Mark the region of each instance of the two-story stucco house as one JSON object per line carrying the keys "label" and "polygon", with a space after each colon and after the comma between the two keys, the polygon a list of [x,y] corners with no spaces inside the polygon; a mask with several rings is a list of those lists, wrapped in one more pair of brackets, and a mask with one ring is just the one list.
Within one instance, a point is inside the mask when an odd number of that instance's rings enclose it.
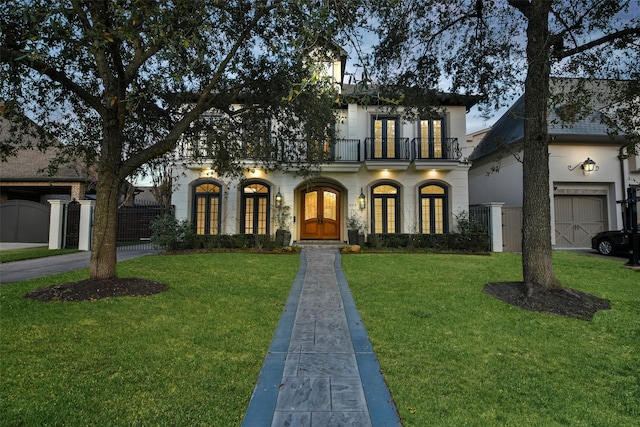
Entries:
{"label": "two-story stucco house", "polygon": [[[456,230],[456,214],[468,210],[468,164],[463,158],[466,140],[466,113],[475,101],[471,98],[446,94],[438,94],[438,114],[406,120],[401,113],[406,106],[393,109],[357,101],[357,97],[343,97],[343,103],[336,106],[335,143],[324,146],[329,160],[312,180],[281,172],[272,172],[256,167],[247,169],[244,180],[228,180],[207,167],[205,162],[191,162],[189,158],[182,158],[180,171],[172,201],[178,219],[189,219],[199,234],[225,234],[248,233],[273,235],[276,230],[274,211],[277,202],[290,206],[292,214],[291,232],[294,241],[317,240],[347,241],[347,218],[355,216],[365,222],[367,233],[444,233]],[[343,85],[344,63],[339,57],[328,70],[342,94],[353,93],[353,86]]]}

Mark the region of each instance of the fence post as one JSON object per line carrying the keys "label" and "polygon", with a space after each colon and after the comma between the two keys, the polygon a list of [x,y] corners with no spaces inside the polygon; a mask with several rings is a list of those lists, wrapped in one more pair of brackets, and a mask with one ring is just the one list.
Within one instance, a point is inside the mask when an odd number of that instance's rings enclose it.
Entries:
{"label": "fence post", "polygon": [[62,200],[48,200],[51,206],[50,215],[49,238],[49,250],[62,249],[63,236],[64,206],[69,202]]}
{"label": "fence post", "polygon": [[91,249],[91,245],[92,227],[93,223],[92,218],[92,214],[95,204],[95,200],[80,200],[80,214],[79,237],[78,248],[79,250],[88,251]]}
{"label": "fence post", "polygon": [[503,252],[503,239],[502,216],[502,210],[503,202],[491,202],[483,205],[489,208],[489,231],[491,242],[491,252]]}

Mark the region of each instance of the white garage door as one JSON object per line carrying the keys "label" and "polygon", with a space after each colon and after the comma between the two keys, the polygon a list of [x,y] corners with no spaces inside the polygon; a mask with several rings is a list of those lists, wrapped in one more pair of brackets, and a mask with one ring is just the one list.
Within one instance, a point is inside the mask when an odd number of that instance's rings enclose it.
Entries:
{"label": "white garage door", "polygon": [[561,248],[589,248],[591,238],[600,231],[604,231],[606,213],[605,209],[606,201],[604,196],[554,196],[555,216],[555,227],[556,247]]}

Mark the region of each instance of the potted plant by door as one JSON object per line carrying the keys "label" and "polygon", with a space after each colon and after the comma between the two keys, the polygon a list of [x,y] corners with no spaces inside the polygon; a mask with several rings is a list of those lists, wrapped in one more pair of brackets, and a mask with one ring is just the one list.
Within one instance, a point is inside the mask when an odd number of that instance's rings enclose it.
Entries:
{"label": "potted plant by door", "polygon": [[291,233],[290,229],[291,223],[291,207],[287,205],[283,205],[275,208],[275,212],[276,232],[275,240],[276,246],[283,247],[289,246],[291,241]]}
{"label": "potted plant by door", "polygon": [[350,245],[355,245],[364,246],[364,232],[366,228],[366,224],[359,215],[354,214],[347,218],[348,239]]}

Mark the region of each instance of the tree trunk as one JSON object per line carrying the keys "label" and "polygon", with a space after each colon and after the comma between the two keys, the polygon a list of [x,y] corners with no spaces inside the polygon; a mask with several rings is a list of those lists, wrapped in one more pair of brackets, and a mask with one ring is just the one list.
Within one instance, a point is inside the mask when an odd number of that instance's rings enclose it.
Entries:
{"label": "tree trunk", "polygon": [[93,228],[94,230],[90,263],[90,279],[111,279],[116,277],[117,211],[119,195],[119,186],[115,174],[109,172],[105,170],[100,172],[97,187],[97,195]]}
{"label": "tree trunk", "polygon": [[94,230],[90,263],[90,279],[116,279],[117,247],[117,213],[120,190],[126,178],[121,176],[123,139],[122,135],[123,119],[118,120],[117,109],[113,109],[107,111],[110,116],[105,122],[103,139],[101,143],[101,153],[98,163],[98,180],[96,192],[97,194],[94,221]]}
{"label": "tree trunk", "polygon": [[523,277],[530,293],[560,287],[560,284],[554,273],[552,263],[549,166],[547,112],[549,100],[550,59],[549,32],[548,22],[551,6],[551,1],[535,1],[530,3],[527,33],[528,38],[527,49],[528,70],[525,83],[523,179]]}

